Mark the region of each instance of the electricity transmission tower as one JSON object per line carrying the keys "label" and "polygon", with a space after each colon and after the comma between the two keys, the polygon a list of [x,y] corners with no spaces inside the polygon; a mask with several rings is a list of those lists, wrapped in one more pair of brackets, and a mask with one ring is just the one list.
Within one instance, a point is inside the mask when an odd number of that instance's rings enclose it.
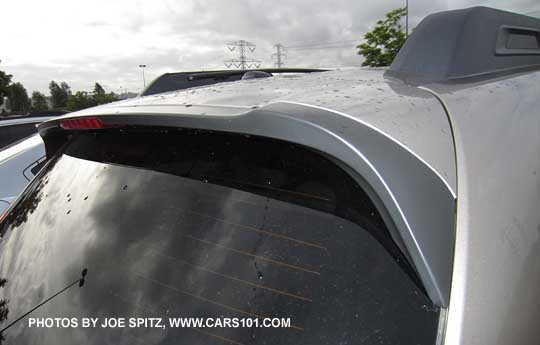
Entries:
{"label": "electricity transmission tower", "polygon": [[253,59],[245,57],[248,51],[252,53],[255,51],[256,45],[250,42],[243,40],[227,43],[228,50],[232,52],[236,50],[239,52],[239,59],[232,59],[224,61],[227,68],[231,68],[234,64],[235,67],[243,70],[247,68],[251,68],[253,66],[258,69],[262,63],[258,60]]}
{"label": "electricity transmission tower", "polygon": [[274,66],[278,68],[281,68],[284,64],[282,60],[282,58],[286,57],[286,54],[283,53],[286,49],[282,44],[278,43],[279,44],[275,44],[274,47],[276,49],[276,53],[272,54],[272,56],[270,57],[274,58],[275,57],[277,61],[275,62]]}

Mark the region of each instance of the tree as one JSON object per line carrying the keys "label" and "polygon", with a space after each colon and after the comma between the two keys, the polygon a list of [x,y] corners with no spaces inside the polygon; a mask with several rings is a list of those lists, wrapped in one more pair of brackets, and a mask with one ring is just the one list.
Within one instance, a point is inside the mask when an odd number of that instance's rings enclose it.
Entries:
{"label": "tree", "polygon": [[104,89],[100,84],[96,82],[94,88],[93,94],[96,95],[104,95],[106,93]]}
{"label": "tree", "polygon": [[60,84],[60,87],[63,92],[69,97],[72,94],[70,86],[65,82],[63,80]]}
{"label": "tree", "polygon": [[91,93],[84,91],[79,91],[74,94],[69,96],[66,107],[70,111],[74,111],[83,109],[95,106],[112,102],[117,101],[118,97],[113,93],[107,93],[104,89],[99,83],[95,83],[94,89]]}
{"label": "tree", "polygon": [[19,82],[10,85],[9,90],[9,97],[8,95],[10,101],[11,111],[16,112],[25,112],[29,111],[30,107],[30,100],[28,96],[27,92],[23,85]]}
{"label": "tree", "polygon": [[69,96],[66,107],[69,111],[75,111],[95,106],[97,104],[93,97],[84,91],[78,91],[74,94]]}
{"label": "tree", "polygon": [[48,106],[46,98],[46,96],[42,93],[38,91],[34,91],[32,94],[31,99],[31,107],[32,111],[39,112],[48,110]]}
{"label": "tree", "polygon": [[379,67],[389,66],[403,45],[406,39],[406,34],[402,31],[401,18],[407,14],[407,8],[398,8],[386,14],[386,19],[377,21],[375,28],[371,31],[365,34],[364,39],[367,41],[357,46],[359,49],[358,54],[363,55],[365,59],[361,66]]}
{"label": "tree", "polygon": [[100,95],[94,94],[93,96],[94,102],[95,100],[96,105],[100,105],[113,102],[118,100],[118,98],[116,94],[112,93],[105,93]]}
{"label": "tree", "polygon": [[100,84],[96,82],[94,88],[93,94],[93,98],[97,106],[98,105],[99,105],[117,101],[118,99],[117,95],[111,92],[112,93],[107,93],[104,89]]}
{"label": "tree", "polygon": [[63,81],[59,86],[54,80],[50,82],[49,87],[51,97],[52,109],[58,109],[65,108],[69,97],[71,95],[71,91],[69,85]]}
{"label": "tree", "polygon": [[5,72],[1,71],[0,72],[0,105],[2,105],[5,97],[9,95],[9,87],[11,83],[11,81],[12,75],[6,74]]}

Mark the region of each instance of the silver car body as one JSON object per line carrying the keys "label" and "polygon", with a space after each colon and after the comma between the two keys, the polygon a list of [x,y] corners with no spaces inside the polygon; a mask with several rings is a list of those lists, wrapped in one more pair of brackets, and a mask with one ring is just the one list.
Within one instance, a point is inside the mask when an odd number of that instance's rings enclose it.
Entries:
{"label": "silver car body", "polygon": [[[437,84],[412,86],[383,76],[383,69],[348,69],[301,76],[242,81],[139,98],[126,102],[74,113],[68,117],[110,115],[103,118],[136,122],[139,116],[172,115],[180,126],[219,129],[282,138],[320,149],[359,172],[380,198],[408,252],[421,257],[412,259],[433,301],[442,306],[440,340],[447,344],[531,344],[540,338],[540,292],[540,214],[535,210],[540,201],[539,181],[540,165],[539,147],[540,113],[540,71],[482,82],[452,86]],[[391,151],[382,151],[365,141],[367,134],[363,129],[368,129],[414,157],[440,181],[442,187],[434,206],[414,200],[437,195],[402,187],[414,184]],[[446,264],[433,262],[447,255],[451,257],[451,286],[449,300],[445,302],[444,279],[429,274]],[[453,243],[429,253],[424,231],[429,231]],[[437,213],[440,206],[451,207],[455,201],[458,209]],[[279,118],[287,117],[288,127],[279,127]],[[319,118],[316,111],[322,111],[327,117]],[[245,127],[241,121],[256,120]],[[350,157],[342,153],[348,149],[352,152]],[[324,142],[320,133],[329,134]],[[422,259],[430,262],[422,268]]]}
{"label": "silver car body", "polygon": [[[432,301],[441,308],[438,343],[447,345],[534,344],[540,341],[540,216],[537,209],[540,202],[540,70],[529,65],[517,72],[484,76],[480,74],[458,81],[396,78],[382,69],[350,69],[304,75],[246,80],[149,96],[78,112],[40,125],[40,132],[46,138],[54,132],[58,133],[61,121],[83,117],[98,117],[107,125],[145,125],[207,129],[264,136],[293,142],[323,152],[350,173],[366,190],[380,211],[395,241],[412,263]],[[443,76],[449,54],[436,55],[432,48],[453,49],[452,40],[463,40],[465,46],[471,43],[470,37],[460,37],[466,24],[454,21],[478,16],[492,21],[508,15],[481,8],[463,12],[451,12],[440,21],[436,15],[425,22],[451,26],[446,32],[454,35],[445,42],[436,35],[426,36],[416,33],[417,40],[432,39],[425,47],[434,71]],[[398,57],[417,54],[415,49],[407,51],[408,42]],[[423,71],[414,58],[409,68]],[[469,20],[480,28],[489,21]],[[506,34],[505,30],[493,30],[489,35]],[[489,61],[479,59],[478,66],[489,66]],[[491,47],[483,52],[493,60]]]}
{"label": "silver car body", "polygon": [[5,126],[9,126],[22,124],[33,123],[37,125],[38,124],[51,118],[50,116],[46,116],[26,117],[22,116],[20,117],[9,117],[1,120],[0,123],[0,127]]}
{"label": "silver car body", "polygon": [[540,85],[540,72],[533,72],[483,83],[454,86],[435,84],[425,86],[444,103],[450,117],[456,141],[457,164],[458,172],[456,241],[452,284],[445,344],[535,344],[540,338],[540,266],[540,213],[536,210],[540,202],[540,157],[538,153],[540,146],[540,100],[538,96]]}

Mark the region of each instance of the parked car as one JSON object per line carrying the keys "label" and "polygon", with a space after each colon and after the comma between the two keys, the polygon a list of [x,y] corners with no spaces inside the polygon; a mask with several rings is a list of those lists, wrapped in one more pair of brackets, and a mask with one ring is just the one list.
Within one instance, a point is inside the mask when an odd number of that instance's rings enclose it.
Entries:
{"label": "parked car", "polygon": [[51,118],[51,116],[37,116],[35,117],[23,117],[0,119],[0,150],[1,150],[9,145],[14,143],[31,135],[37,133],[37,126],[38,124]]}
{"label": "parked car", "polygon": [[[310,73],[287,78],[272,77],[243,80],[148,96],[76,112],[39,125],[49,160],[20,197],[6,211],[0,224],[0,278],[5,279],[0,295],[5,320],[0,323],[6,343],[26,344],[181,343],[280,344],[537,344],[540,340],[540,213],[536,211],[540,201],[540,109],[540,20],[482,7],[433,14],[420,22],[389,69],[355,69]],[[152,317],[167,323],[165,328],[89,328],[73,327],[31,328],[16,319],[59,291],[65,291],[33,312],[33,317]],[[244,326],[211,328],[205,323],[190,327],[170,327],[169,317],[244,320]],[[269,318],[282,320],[280,329],[262,327]]]}
{"label": "parked car", "polygon": [[43,142],[41,138],[37,133],[37,125],[42,122],[51,118],[51,116],[37,116],[32,118],[24,117],[11,118],[0,120],[0,176],[3,176],[0,180],[0,214],[2,214],[23,190],[39,169],[45,163],[45,150]]}
{"label": "parked car", "polygon": [[0,151],[0,176],[3,176],[0,180],[0,214],[2,214],[24,189],[37,173],[46,161],[45,150],[42,138],[36,133],[27,138],[16,143]]}

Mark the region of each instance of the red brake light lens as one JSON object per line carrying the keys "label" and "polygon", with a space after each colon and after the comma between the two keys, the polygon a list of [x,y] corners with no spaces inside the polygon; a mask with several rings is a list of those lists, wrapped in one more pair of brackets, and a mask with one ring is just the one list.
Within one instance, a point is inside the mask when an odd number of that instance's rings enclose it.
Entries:
{"label": "red brake light lens", "polygon": [[85,117],[87,118],[70,119],[64,120],[60,122],[61,128],[68,130],[91,129],[101,129],[111,127],[104,124],[101,119],[93,117]]}

